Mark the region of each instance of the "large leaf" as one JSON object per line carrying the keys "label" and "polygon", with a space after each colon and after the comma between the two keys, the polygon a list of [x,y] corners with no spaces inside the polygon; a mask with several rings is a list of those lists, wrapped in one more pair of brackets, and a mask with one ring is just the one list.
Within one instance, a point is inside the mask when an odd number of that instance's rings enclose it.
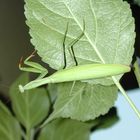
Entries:
{"label": "large leaf", "polygon": [[57,84],[58,87],[57,92],[58,97],[55,103],[54,107],[54,111],[50,116],[46,122],[51,121],[52,119],[60,117],[69,118],[75,119],[83,121],[92,120],[101,115],[103,115],[108,112],[109,108],[113,106],[115,101],[117,97],[117,88],[114,86],[106,86],[96,85],[96,86],[85,83],[77,82],[75,84],[72,82],[68,82],[70,83],[65,83]]}
{"label": "large leaf", "polygon": [[10,112],[2,102],[0,100],[0,139],[3,140],[21,140],[21,129],[18,122],[17,121],[12,115]]}
{"label": "large leaf", "polygon": [[96,120],[93,122],[89,123],[85,123],[72,120],[68,119],[58,119],[46,125],[43,130],[42,130],[38,140],[47,140],[45,139],[50,140],[89,140],[90,131],[91,127],[95,126],[97,125],[99,121],[97,120]]}
{"label": "large leaf", "polygon": [[[85,34],[74,46],[74,51],[79,64],[92,63],[118,63],[125,64],[129,65],[131,61],[133,52],[133,47],[135,35],[134,30],[134,21],[132,17],[131,12],[129,5],[121,0],[25,0],[26,3],[25,8],[25,14],[27,18],[27,23],[30,28],[30,33],[32,37],[32,42],[35,47],[38,51],[38,54],[42,57],[43,61],[49,64],[52,68],[56,69],[60,69],[64,66],[63,47],[63,41],[64,35],[66,28],[67,23],[69,23],[67,36],[66,37],[66,46],[67,66],[74,65],[73,59],[71,57],[68,50],[69,44],[80,35],[83,29],[83,19],[85,22]],[[104,84],[108,84],[105,81]]]}
{"label": "large leaf", "polygon": [[[65,43],[66,47],[67,67],[72,66],[75,64],[68,50],[70,42],[71,42],[79,36],[83,30],[85,21],[85,28],[84,35],[74,46],[74,51],[79,64],[94,63],[119,63],[129,65],[131,61],[133,52],[133,47],[135,35],[134,30],[134,22],[129,5],[121,0],[25,0],[26,3],[25,8],[25,14],[27,19],[27,23],[30,28],[30,34],[32,38],[32,42],[44,62],[48,63],[51,67],[57,70],[63,68],[64,64],[63,49],[63,42],[67,24],[68,22],[68,32],[66,36],[66,41]],[[78,119],[83,120],[93,119],[101,114],[106,113],[113,104],[116,97],[116,89],[113,85],[109,87],[98,85],[96,84],[108,85],[114,84],[113,83],[112,79],[102,79],[91,81],[91,82],[97,85],[90,86],[89,84],[86,90],[89,94],[82,94],[85,90],[82,91],[84,84],[81,83],[72,91],[73,95],[69,96],[71,85],[67,84],[63,84],[59,87],[58,98],[55,105],[55,109],[50,119],[61,116],[64,117],[69,117]],[[101,108],[98,102],[102,103],[102,99],[105,101]],[[87,108],[84,107],[88,104],[85,103],[89,103]],[[97,94],[91,94],[93,92]],[[99,100],[95,100],[96,97]],[[96,104],[98,105],[96,109]],[[85,111],[85,113],[81,112]]]}
{"label": "large leaf", "polygon": [[18,88],[19,84],[24,84],[29,82],[29,77],[27,73],[25,73],[21,75],[13,84],[10,89],[10,94],[12,102],[12,106],[15,113],[20,122],[27,128],[29,128],[29,129],[35,126],[41,122],[47,115],[49,110],[50,103],[47,92],[46,91],[44,88],[38,88],[33,90],[27,91],[23,94],[20,93]]}

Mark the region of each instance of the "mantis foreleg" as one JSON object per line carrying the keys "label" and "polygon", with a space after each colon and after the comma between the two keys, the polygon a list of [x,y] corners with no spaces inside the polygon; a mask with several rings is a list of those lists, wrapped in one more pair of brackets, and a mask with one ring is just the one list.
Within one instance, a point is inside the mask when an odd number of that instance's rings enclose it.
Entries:
{"label": "mantis foreleg", "polygon": [[23,63],[28,66],[26,67],[22,67],[21,63],[22,65],[22,57],[19,64],[19,69],[23,71],[31,72],[36,73],[40,73],[40,75],[36,78],[39,79],[40,79],[44,77],[48,72],[48,70],[39,64],[28,60],[30,59],[34,56],[35,50],[30,56],[25,59]]}

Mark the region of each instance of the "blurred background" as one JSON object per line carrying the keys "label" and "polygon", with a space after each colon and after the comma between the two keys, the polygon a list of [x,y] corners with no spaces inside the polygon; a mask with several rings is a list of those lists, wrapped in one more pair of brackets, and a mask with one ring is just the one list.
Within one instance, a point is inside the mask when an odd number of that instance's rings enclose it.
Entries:
{"label": "blurred background", "polygon": [[[24,0],[0,0],[0,91],[1,95],[7,95],[8,91],[10,85],[16,78],[20,73],[19,69],[18,68],[18,64],[21,57],[22,55],[25,58],[30,55],[30,54],[33,50],[33,48],[30,43],[30,37],[28,33],[28,28],[25,23],[24,8]],[[140,19],[140,8],[133,0],[127,0],[130,2],[134,18],[135,18],[137,36],[135,45],[136,51],[136,55],[140,57]],[[133,89],[138,87],[134,74],[131,72],[123,77],[122,81],[121,81],[125,89]],[[139,0],[135,0],[135,2],[138,1],[140,4]]]}
{"label": "blurred background", "polygon": [[24,56],[25,57],[29,55],[33,49],[30,44],[30,37],[28,33],[28,28],[25,23],[24,8],[24,0],[0,0],[0,93],[6,94],[7,92],[8,94],[8,89],[10,85],[16,78],[19,74],[20,72],[18,68],[18,64],[21,57],[22,56]]}

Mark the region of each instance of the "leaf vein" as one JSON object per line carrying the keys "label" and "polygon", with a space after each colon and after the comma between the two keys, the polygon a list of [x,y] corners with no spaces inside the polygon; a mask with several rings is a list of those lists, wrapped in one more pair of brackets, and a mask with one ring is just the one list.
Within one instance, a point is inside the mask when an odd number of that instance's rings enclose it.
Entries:
{"label": "leaf vein", "polygon": [[[101,59],[102,63],[105,63],[104,58],[103,60],[102,56],[95,45],[91,40],[89,36],[87,34],[85,30],[85,35],[87,39],[93,48],[96,52],[99,58]],[[67,5],[68,4],[64,3],[71,14],[73,18],[77,24],[81,29],[82,31],[82,27],[74,15],[70,9]]]}

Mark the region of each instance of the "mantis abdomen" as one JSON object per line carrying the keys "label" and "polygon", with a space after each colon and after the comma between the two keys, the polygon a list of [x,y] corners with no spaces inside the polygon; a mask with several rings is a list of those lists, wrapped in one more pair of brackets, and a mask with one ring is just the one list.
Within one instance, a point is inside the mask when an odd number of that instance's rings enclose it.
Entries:
{"label": "mantis abdomen", "polygon": [[88,64],[84,65],[74,66],[74,67],[61,70],[58,71],[53,74],[52,75],[45,78],[32,81],[26,85],[24,86],[19,86],[21,92],[24,92],[24,90],[28,90],[48,83],[56,83],[72,81],[82,80],[93,79],[106,77],[111,76],[113,76],[125,73],[130,71],[130,67],[125,65],[117,64]]}

